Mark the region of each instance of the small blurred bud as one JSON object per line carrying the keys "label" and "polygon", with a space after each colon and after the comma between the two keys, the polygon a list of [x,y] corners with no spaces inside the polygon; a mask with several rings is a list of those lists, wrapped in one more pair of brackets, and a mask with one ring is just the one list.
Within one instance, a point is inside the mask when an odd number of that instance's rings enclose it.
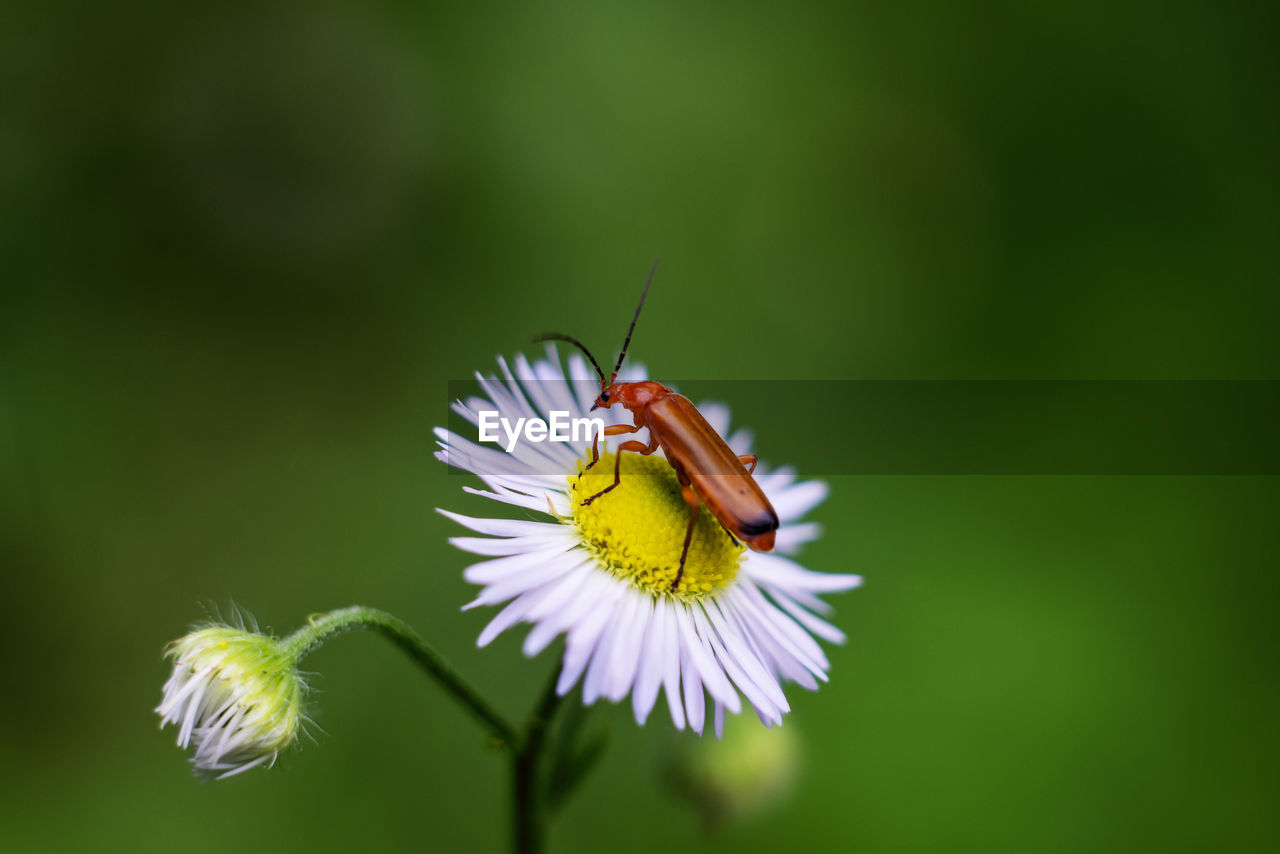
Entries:
{"label": "small blurred bud", "polygon": [[300,726],[303,683],[297,671],[297,657],[275,638],[243,629],[219,625],[196,630],[171,644],[165,654],[174,661],[174,671],[164,687],[164,698],[156,710],[162,717],[161,727],[172,722],[179,727],[177,744],[192,751],[192,761],[198,773],[227,777],[270,762],[295,739]]}
{"label": "small blurred bud", "polygon": [[714,829],[725,821],[737,819],[762,810],[783,800],[792,788],[800,761],[801,746],[793,726],[766,728],[748,715],[729,715],[722,740],[681,740],[685,751],[672,766],[673,777],[682,794],[694,801],[709,829]]}

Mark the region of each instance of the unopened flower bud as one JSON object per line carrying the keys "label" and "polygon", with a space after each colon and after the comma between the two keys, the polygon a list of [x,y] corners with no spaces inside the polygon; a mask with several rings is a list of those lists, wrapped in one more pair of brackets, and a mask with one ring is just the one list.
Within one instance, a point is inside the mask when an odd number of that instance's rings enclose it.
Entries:
{"label": "unopened flower bud", "polygon": [[275,638],[222,624],[196,630],[169,645],[166,655],[174,661],[174,671],[164,687],[164,698],[156,710],[162,718],[161,727],[173,722],[178,728],[177,745],[191,750],[191,758],[197,772],[225,778],[264,764],[273,764],[280,752],[293,742],[300,728],[303,684],[297,670],[297,655]]}

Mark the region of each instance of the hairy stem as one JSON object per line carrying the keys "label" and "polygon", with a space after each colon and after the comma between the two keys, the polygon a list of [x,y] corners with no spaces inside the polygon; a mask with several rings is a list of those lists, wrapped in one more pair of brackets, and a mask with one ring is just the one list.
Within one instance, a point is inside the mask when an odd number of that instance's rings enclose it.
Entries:
{"label": "hairy stem", "polygon": [[[307,624],[285,638],[282,643],[300,660],[335,635],[353,630],[365,630],[378,632],[398,646],[497,739],[506,744],[521,747],[524,741],[515,729],[454,671],[452,667],[407,624],[393,615],[377,609],[359,606],[352,606],[309,617]],[[517,749],[517,758],[522,751]]]}

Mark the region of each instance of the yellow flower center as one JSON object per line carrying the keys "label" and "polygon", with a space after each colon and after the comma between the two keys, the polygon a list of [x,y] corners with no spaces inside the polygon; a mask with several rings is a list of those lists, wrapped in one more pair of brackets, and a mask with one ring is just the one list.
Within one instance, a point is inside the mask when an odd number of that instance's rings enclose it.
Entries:
{"label": "yellow flower center", "polygon": [[680,581],[673,590],[691,509],[684,500],[675,472],[662,457],[623,453],[618,486],[586,503],[613,483],[615,455],[605,453],[589,471],[585,469],[589,460],[579,460],[577,473],[569,477],[574,522],[582,534],[584,544],[608,570],[644,591],[684,599],[698,599],[733,581],[746,547],[730,536],[706,506],[699,510]]}

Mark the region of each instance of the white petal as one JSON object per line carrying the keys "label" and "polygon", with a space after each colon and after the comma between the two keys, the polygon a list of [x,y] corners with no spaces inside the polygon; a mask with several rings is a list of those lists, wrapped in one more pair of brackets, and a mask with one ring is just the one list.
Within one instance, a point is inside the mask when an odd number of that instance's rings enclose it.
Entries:
{"label": "white petal", "polygon": [[570,630],[566,643],[564,663],[557,685],[557,692],[561,695],[568,693],[577,682],[591,657],[597,650],[597,645],[606,626],[611,620],[616,618],[616,604],[627,586],[623,582],[610,578],[597,602],[596,606],[586,617]]}
{"label": "white petal", "polygon": [[573,548],[577,544],[567,539],[550,547],[527,552],[523,552],[474,564],[463,570],[463,578],[473,584],[490,584],[526,571],[545,562],[553,561]]}
{"label": "white petal", "polygon": [[833,625],[810,613],[794,602],[784,592],[774,589],[771,593],[777,604],[804,626],[808,631],[832,643],[843,644],[846,638],[843,632]]}
{"label": "white petal", "polygon": [[801,518],[825,499],[828,493],[828,486],[824,481],[811,480],[780,490],[772,490],[766,489],[766,493],[783,523],[793,522]]}
{"label": "white petal", "polygon": [[563,613],[571,607],[571,599],[582,595],[585,584],[595,570],[592,561],[588,560],[580,564],[578,568],[552,583],[554,588],[526,616],[527,621],[537,623],[525,639],[522,649],[526,657],[533,657],[540,653],[562,630],[550,616],[557,613]]}
{"label": "white petal", "polygon": [[789,705],[781,688],[776,679],[768,672],[755,651],[750,648],[746,640],[740,636],[736,629],[724,616],[715,601],[710,601],[703,610],[715,630],[727,653],[742,669],[746,678],[756,685],[775,706],[785,713],[789,710]]}
{"label": "white petal", "polygon": [[744,611],[754,616],[758,624],[769,630],[774,638],[818,678],[825,680],[829,663],[821,648],[811,636],[766,598],[758,588],[749,583],[736,586],[741,595],[737,604],[741,605]]}
{"label": "white petal", "polygon": [[814,572],[804,568],[786,558],[767,553],[749,552],[742,565],[752,577],[770,585],[782,588],[819,592],[839,592],[855,588],[863,582],[859,575]]}
{"label": "white petal", "polygon": [[692,658],[687,644],[681,644],[680,648],[681,652],[680,657],[681,664],[682,686],[687,717],[690,728],[700,736],[703,731],[705,700],[702,685],[697,670],[692,663]]}
{"label": "white petal", "polygon": [[509,604],[490,621],[481,633],[477,640],[477,647],[485,647],[504,631],[519,622],[531,608],[535,606],[549,591],[545,589],[538,589],[521,595]]}
{"label": "white petal", "polygon": [[526,639],[526,655],[530,649],[541,651],[559,634],[570,630],[598,608],[605,599],[614,595],[615,591],[614,579],[600,572],[591,558],[587,572],[574,578],[579,579],[580,587],[564,606],[543,616]]}
{"label": "white petal", "polygon": [[683,650],[688,653],[690,663],[695,667],[702,683],[706,685],[707,689],[715,698],[720,700],[735,714],[741,710],[740,701],[737,693],[727,679],[722,668],[715,660],[706,640],[700,637],[696,631],[690,607],[677,605],[674,610],[680,630]]}
{"label": "white petal", "polygon": [[588,667],[583,683],[583,700],[585,704],[592,704],[602,696],[606,696],[610,673],[614,665],[615,650],[622,644],[633,620],[633,616],[641,604],[637,594],[629,585],[623,585],[623,591],[606,628],[597,645]]}
{"label": "white petal", "polygon": [[579,564],[572,556],[564,556],[559,559],[545,561],[537,566],[488,586],[471,602],[464,606],[463,611],[479,606],[498,604],[526,592],[542,586],[555,579],[572,571]]}
{"label": "white petal", "polygon": [[693,616],[696,624],[715,656],[716,660],[754,707],[763,715],[779,720],[785,708],[785,698],[781,709],[745,672],[737,658],[726,650],[722,637],[712,630],[702,609],[694,609]]}
{"label": "white petal", "polygon": [[572,535],[567,528],[553,536],[498,538],[455,537],[447,539],[450,544],[462,550],[475,554],[490,556],[512,555],[559,546],[567,541],[573,543]]}
{"label": "white petal", "polygon": [[774,550],[780,554],[788,554],[793,552],[800,546],[808,542],[814,541],[820,537],[822,529],[817,523],[810,522],[783,525],[777,530]]}
{"label": "white petal", "polygon": [[442,509],[437,508],[438,513],[478,533],[493,536],[507,537],[520,536],[547,536],[563,534],[566,526],[561,523],[525,520],[480,518],[466,516]]}
{"label": "white petal", "polygon": [[715,432],[722,437],[728,435],[730,420],[730,410],[726,405],[717,401],[701,401],[696,404],[698,410]]}
{"label": "white petal", "polygon": [[662,652],[663,670],[662,674],[663,688],[673,723],[677,730],[683,730],[686,724],[680,688],[681,668],[681,645],[675,618],[675,609],[683,607],[664,598],[657,601],[657,607],[664,612],[662,619],[664,626],[662,641]]}
{"label": "white petal", "polygon": [[644,725],[657,698],[661,682],[664,660],[667,626],[667,609],[660,600],[655,598],[652,602],[652,606],[642,650],[639,658],[637,675],[632,693],[633,709],[638,725]]}
{"label": "white petal", "polygon": [[625,631],[620,635],[614,648],[613,659],[605,679],[604,692],[606,697],[614,702],[619,702],[632,690],[644,645],[645,637],[653,610],[653,596],[632,590],[631,594],[637,602]]}

